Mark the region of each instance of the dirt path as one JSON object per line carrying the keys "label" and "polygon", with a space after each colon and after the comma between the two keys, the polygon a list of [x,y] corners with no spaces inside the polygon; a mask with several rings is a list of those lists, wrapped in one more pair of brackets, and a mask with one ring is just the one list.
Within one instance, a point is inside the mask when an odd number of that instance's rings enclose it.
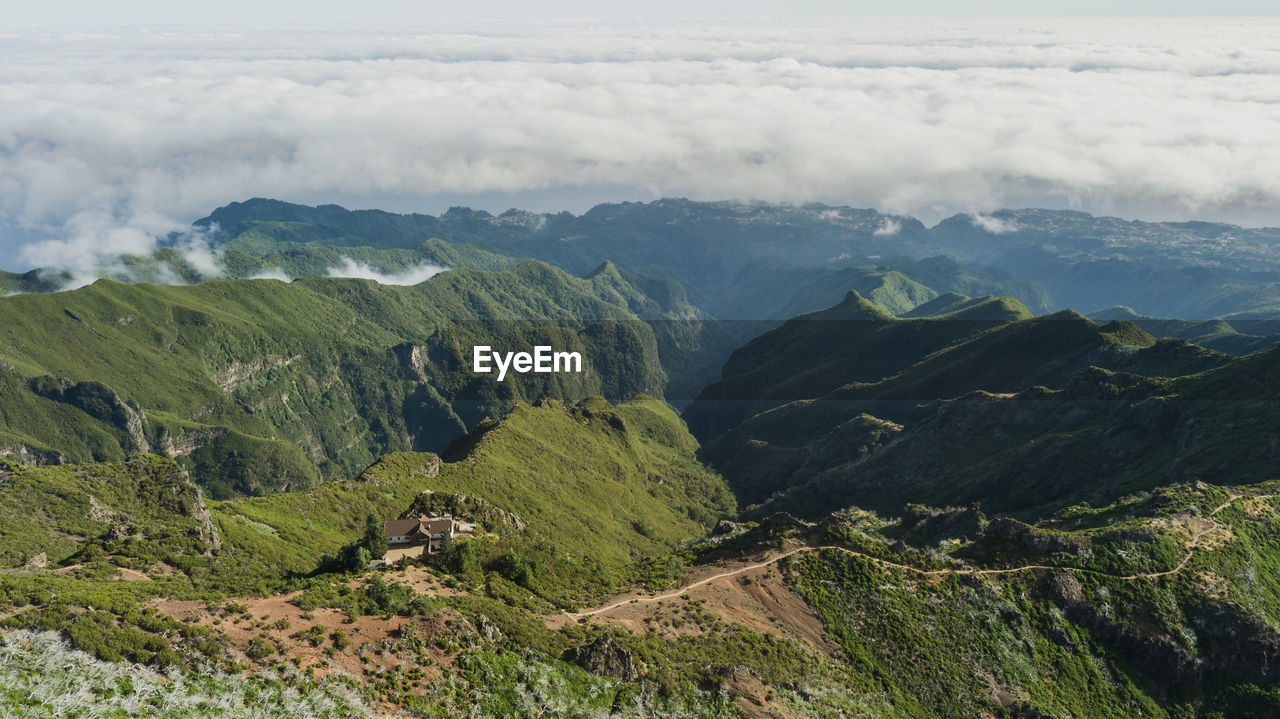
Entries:
{"label": "dirt path", "polygon": [[683,586],[678,590],[664,594],[651,596],[635,595],[626,597],[597,608],[581,612],[564,612],[567,617],[576,620],[604,613],[629,604],[659,602],[680,597],[689,591],[723,578],[730,577],[767,567],[794,555],[807,552],[836,551],[864,558],[878,565],[902,570],[924,576],[959,575],[998,575],[1039,570],[1061,570],[1104,575],[1127,581],[1167,576],[1183,571],[1189,563],[1200,540],[1207,534],[1222,526],[1211,518],[1240,498],[1269,499],[1278,495],[1230,494],[1228,499],[1209,513],[1206,519],[1206,525],[1192,535],[1186,544],[1186,555],[1173,569],[1157,572],[1148,572],[1129,575],[1116,575],[1075,567],[1033,564],[1003,569],[949,569],[925,570],[871,556],[859,551],[840,546],[830,545],[801,547],[777,554],[765,560],[709,576]]}

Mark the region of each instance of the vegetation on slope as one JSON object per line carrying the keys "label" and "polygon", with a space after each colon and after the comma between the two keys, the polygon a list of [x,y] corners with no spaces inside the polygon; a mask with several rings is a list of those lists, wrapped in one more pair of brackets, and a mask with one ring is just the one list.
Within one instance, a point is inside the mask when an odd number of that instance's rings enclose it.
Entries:
{"label": "vegetation on slope", "polygon": [[0,713],[13,718],[58,716],[79,719],[141,719],[145,717],[166,717],[235,719],[268,716],[284,719],[343,719],[375,716],[354,691],[337,680],[318,684],[299,674],[245,676],[178,671],[162,672],[135,665],[104,661],[70,647],[55,634],[18,631],[0,639]]}
{"label": "vegetation on slope", "polygon": [[484,423],[447,453],[443,464],[432,454],[391,454],[374,464],[355,482],[334,482],[304,493],[291,493],[219,503],[213,513],[230,545],[257,556],[267,556],[296,571],[311,571],[325,552],[333,552],[358,534],[368,511],[388,519],[406,513],[422,491],[470,495],[518,518],[524,530],[477,540],[473,548],[482,567],[509,565],[514,552],[527,571],[520,574],[524,587],[555,603],[577,603],[637,579],[644,559],[669,552],[681,543],[702,535],[718,520],[735,512],[732,496],[719,477],[703,469],[694,458],[697,446],[677,416],[659,400],[643,397],[615,407],[596,397],[575,405],[547,401],[535,406],[518,404],[505,419]]}
{"label": "vegetation on slope", "polygon": [[1280,345],[1280,335],[1274,334],[1277,328],[1274,322],[1241,320],[1226,321],[1222,319],[1198,320],[1163,319],[1141,316],[1129,307],[1115,306],[1089,315],[1096,321],[1128,320],[1157,337],[1175,337],[1211,349],[1235,355],[1243,355]]}
{"label": "vegetation on slope", "polygon": [[[1069,311],[1034,318],[1010,300],[971,300],[951,295],[933,303],[934,317],[892,318],[854,295],[836,307],[796,318],[739,349],[725,366],[725,379],[707,388],[685,415],[705,444],[704,457],[723,471],[744,505],[764,504],[752,512],[788,511],[813,517],[834,501],[892,511],[911,501],[958,503],[981,500],[1003,511],[1024,511],[1097,494],[1098,499],[1196,476],[1228,482],[1230,469],[1255,477],[1263,465],[1238,449],[1255,434],[1247,431],[1201,443],[1196,435],[1223,424],[1224,413],[1252,412],[1242,405],[1233,410],[1209,403],[1187,404],[1166,390],[1167,383],[1139,379],[1228,375],[1257,360],[1239,360],[1177,340],[1158,340],[1128,321],[1112,321],[1104,326]],[[1167,435],[1189,422],[1202,430],[1177,440]]]}
{"label": "vegetation on slope", "polygon": [[[625,398],[642,391],[661,396],[665,380],[653,331],[631,311],[654,305],[615,272],[581,280],[538,262],[499,272],[452,271],[413,287],[387,286],[364,280],[308,279],[289,284],[273,281],[217,281],[182,288],[102,282],[70,293],[14,296],[0,300],[7,320],[0,332],[0,448],[25,461],[118,461],[130,452],[155,451],[179,457],[215,497],[303,488],[322,478],[354,475],[388,451],[442,448],[488,415],[498,415],[518,400],[548,396],[575,399],[594,394]],[[471,344],[488,344],[503,352],[546,344],[585,355],[585,373],[512,376],[502,383],[466,372]]]}

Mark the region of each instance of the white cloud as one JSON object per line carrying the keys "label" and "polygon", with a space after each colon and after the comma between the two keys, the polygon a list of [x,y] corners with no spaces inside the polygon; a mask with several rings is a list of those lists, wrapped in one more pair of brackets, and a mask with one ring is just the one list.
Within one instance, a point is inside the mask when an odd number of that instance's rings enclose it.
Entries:
{"label": "white cloud", "polygon": [[874,230],[873,235],[878,236],[894,236],[901,232],[902,227],[901,222],[894,218],[888,217],[884,217],[879,227]]}
{"label": "white cloud", "polygon": [[330,268],[326,274],[330,277],[344,277],[370,279],[382,284],[391,285],[417,285],[448,269],[447,267],[425,264],[407,268],[400,272],[388,273],[376,269],[365,263],[348,258],[343,258],[343,266]]}
{"label": "white cloud", "polygon": [[1010,220],[1006,221],[998,217],[978,214],[970,214],[970,219],[975,226],[991,234],[1004,234],[1018,230],[1018,224],[1014,221]]}
{"label": "white cloud", "polygon": [[288,275],[280,268],[269,268],[261,271],[246,278],[255,280],[264,279],[270,279],[288,283],[293,281],[293,278]]}
{"label": "white cloud", "polygon": [[0,40],[0,224],[46,240],[26,245],[17,259],[28,264],[91,265],[110,253],[146,251],[156,235],[176,230],[220,204],[257,195],[299,200],[403,198],[607,190],[641,199],[665,195],[847,204],[917,215],[988,212],[1005,205],[1051,205],[1161,217],[1280,217],[1280,19],[1201,20],[862,21],[814,25],[630,26],[617,29],[557,24],[512,32],[450,33],[389,29],[183,31],[112,29],[74,34],[14,33]]}

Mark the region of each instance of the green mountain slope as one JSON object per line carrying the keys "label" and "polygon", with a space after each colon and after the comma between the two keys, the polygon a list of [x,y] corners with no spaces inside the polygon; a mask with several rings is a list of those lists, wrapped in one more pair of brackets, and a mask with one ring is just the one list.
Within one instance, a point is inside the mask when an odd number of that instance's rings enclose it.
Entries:
{"label": "green mountain slope", "polygon": [[990,300],[943,319],[899,320],[859,295],[852,290],[839,305],[791,319],[782,326],[760,336],[735,351],[724,366],[721,381],[706,387],[684,414],[695,434],[709,440],[746,418],[789,401],[818,397],[852,382],[871,383],[896,374],[940,350],[1011,320],[1030,315],[1026,308],[1012,300]]}
{"label": "green mountain slope", "polygon": [[0,297],[11,294],[56,291],[72,278],[69,272],[55,270],[33,270],[20,274],[8,272],[0,269]]}
{"label": "green mountain slope", "polygon": [[[179,457],[215,496],[309,486],[322,477],[353,476],[387,451],[441,448],[486,417],[499,414],[521,398],[661,395],[666,381],[652,330],[632,310],[660,313],[660,309],[613,271],[580,280],[539,262],[499,272],[451,271],[418,286],[383,286],[370,281],[309,278],[290,284],[274,281],[220,281],[181,287],[117,284],[106,280],[70,293],[13,296],[0,301],[6,321],[0,335],[0,446],[5,454],[35,461],[118,460],[131,451],[157,451]],[[541,343],[585,354],[583,374],[529,374],[500,383],[465,372],[473,343],[520,351]]]}
{"label": "green mountain slope", "polygon": [[366,470],[358,480],[330,483],[305,493],[290,493],[221,503],[213,511],[231,546],[278,558],[283,566],[310,571],[324,552],[332,552],[361,531],[367,510],[388,518],[407,513],[423,491],[473,496],[519,520],[491,528],[499,535],[478,545],[481,562],[497,564],[511,551],[518,551],[533,567],[524,584],[539,594],[558,603],[584,601],[634,578],[634,563],[647,556],[663,554],[681,542],[701,536],[719,519],[735,511],[732,496],[720,478],[701,467],[695,459],[697,445],[677,416],[660,401],[643,397],[614,407],[598,398],[575,405],[547,401],[537,406],[517,405],[505,419],[484,424],[447,453],[442,464],[434,454],[390,454]]}
{"label": "green mountain slope", "polygon": [[[209,554],[221,545],[200,491],[176,463],[155,456],[137,455],[119,463],[31,468],[0,462],[0,518],[0,565],[11,568],[32,561],[57,565],[73,555],[102,555],[104,546],[118,545],[119,551],[137,557],[123,546],[146,550],[155,562],[174,556]],[[97,543],[97,552],[83,552],[85,547]]]}
{"label": "green mountain slope", "polygon": [[[1227,321],[1222,319],[1196,320],[1161,319],[1141,316],[1129,307],[1117,306],[1091,314],[1090,317],[1098,321],[1121,319],[1131,321],[1157,337],[1176,337],[1215,350],[1235,355],[1245,355],[1280,344],[1280,335],[1267,333],[1272,330],[1271,323],[1242,320]],[[1242,331],[1236,325],[1247,330]]]}
{"label": "green mountain slope", "polygon": [[[1157,340],[1130,322],[1117,321],[1102,325],[1070,311],[1034,318],[1008,300],[945,298],[934,306],[946,315],[901,319],[879,314],[865,301],[853,296],[830,310],[802,316],[742,347],[725,366],[725,379],[709,388],[685,412],[690,425],[705,443],[704,458],[722,470],[745,505],[767,502],[756,513],[783,509],[808,517],[835,502],[892,511],[909,501],[959,503],[979,500],[1009,511],[1079,496],[1098,483],[1085,479],[1088,466],[1114,484],[1102,496],[1184,478],[1176,474],[1155,480],[1139,467],[1137,443],[1149,442],[1169,450],[1169,439],[1161,439],[1153,418],[1132,428],[1123,446],[1134,453],[1134,476],[1122,483],[1094,447],[1135,420],[1114,404],[1091,402],[1093,376],[1116,377],[1105,369],[1155,377],[1179,377],[1232,366],[1230,357],[1177,340]],[[1048,437],[1064,447],[1050,459],[1031,461],[1055,446]],[[1041,462],[1056,462],[1053,473],[1040,468]]]}
{"label": "green mountain slope", "polygon": [[926,406],[904,427],[896,427],[889,442],[868,445],[857,457],[843,457],[803,476],[793,475],[793,484],[766,502],[760,512],[785,508],[808,515],[832,504],[857,504],[896,513],[905,502],[920,501],[960,505],[979,501],[985,509],[1037,517],[1077,501],[1104,503],[1122,494],[1186,481],[1243,484],[1272,480],[1279,455],[1271,438],[1280,428],[1280,417],[1274,409],[1275,389],[1267,373],[1277,360],[1271,349],[1206,372],[1169,380],[1155,380],[1095,368],[1077,375],[1062,390],[1030,389],[1012,395],[972,394]]}
{"label": "green mountain slope", "polygon": [[531,567],[524,584],[548,600],[571,604],[588,600],[642,576],[640,565],[646,557],[666,554],[682,543],[704,535],[718,520],[735,513],[734,499],[722,480],[696,462],[697,444],[677,415],[660,400],[641,396],[615,407],[597,396],[575,405],[549,400],[533,406],[519,402],[504,419],[486,421],[441,457],[427,453],[392,453],[380,459],[354,480],[337,480],[306,491],[209,503],[173,459],[139,454],[119,463],[31,467],[0,461],[0,566],[21,566],[40,554],[49,565],[109,559],[144,570],[160,562],[206,574],[201,557],[244,557],[271,567],[251,579],[269,584],[291,573],[312,573],[324,558],[360,536],[369,512],[386,519],[410,513],[428,490],[440,498],[470,496],[473,519],[491,534],[473,540],[482,564],[497,566],[514,551],[522,554]]}
{"label": "green mountain slope", "polygon": [[874,677],[893,708],[882,716],[1211,716],[1232,717],[1273,716],[1277,708],[1276,677],[1269,660],[1280,646],[1273,624],[1276,608],[1274,583],[1259,574],[1275,560],[1277,516],[1272,485],[1255,490],[1185,485],[1129,496],[1113,504],[1072,506],[1034,526],[969,509],[916,508],[899,522],[852,510],[824,522],[824,542],[855,551],[828,550],[800,556],[791,567],[796,589],[811,603],[846,653],[854,676]]}

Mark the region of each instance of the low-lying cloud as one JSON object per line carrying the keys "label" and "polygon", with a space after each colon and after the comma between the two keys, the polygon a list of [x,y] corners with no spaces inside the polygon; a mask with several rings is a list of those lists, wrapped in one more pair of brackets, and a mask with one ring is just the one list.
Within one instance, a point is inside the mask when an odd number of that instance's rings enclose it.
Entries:
{"label": "low-lying cloud", "polygon": [[878,236],[894,236],[901,232],[902,226],[900,221],[891,217],[886,217],[882,219],[880,226],[873,231],[873,235]]}
{"label": "low-lying cloud", "polygon": [[12,227],[21,240],[0,238],[0,265],[92,267],[111,254],[147,252],[158,236],[182,229],[217,206],[256,195],[316,203],[342,197],[365,206],[449,197],[568,193],[634,197],[678,196],[847,204],[933,218],[957,212],[985,213],[1003,206],[1060,206],[1157,218],[1206,217],[1280,223],[1280,19],[1218,21],[865,21],[811,25],[605,28],[563,25],[508,32],[432,32],[408,30],[202,31],[107,29],[69,34],[24,31],[3,35],[0,50],[0,228]]}
{"label": "low-lying cloud", "polygon": [[348,258],[343,258],[343,266],[330,268],[326,274],[329,277],[339,277],[369,279],[385,285],[417,285],[450,268],[425,263],[396,272],[383,272],[365,263]]}
{"label": "low-lying cloud", "polygon": [[997,217],[978,214],[974,214],[970,216],[971,222],[977,227],[991,234],[1003,234],[1012,232],[1018,229],[1017,222],[1009,221]]}
{"label": "low-lying cloud", "polygon": [[288,283],[294,280],[280,268],[269,268],[261,271],[247,277],[246,279],[257,280],[268,279]]}

